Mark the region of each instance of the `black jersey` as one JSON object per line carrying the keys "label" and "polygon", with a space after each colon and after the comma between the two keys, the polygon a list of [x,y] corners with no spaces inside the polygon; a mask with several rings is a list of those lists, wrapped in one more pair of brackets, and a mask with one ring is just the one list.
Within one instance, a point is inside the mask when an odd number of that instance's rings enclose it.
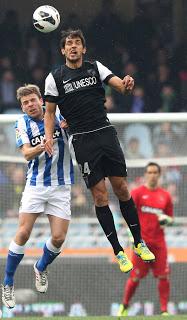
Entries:
{"label": "black jersey", "polygon": [[72,69],[64,65],[60,66],[55,70],[50,73],[46,79],[45,86],[45,101],[54,102],[58,105],[61,113],[68,123],[70,129],[70,133],[84,132],[94,130],[110,124],[106,114],[106,110],[104,105],[105,101],[105,91],[103,87],[103,82],[107,83],[110,78],[114,76],[110,70],[97,61],[93,62],[93,63],[85,61],[80,68]]}

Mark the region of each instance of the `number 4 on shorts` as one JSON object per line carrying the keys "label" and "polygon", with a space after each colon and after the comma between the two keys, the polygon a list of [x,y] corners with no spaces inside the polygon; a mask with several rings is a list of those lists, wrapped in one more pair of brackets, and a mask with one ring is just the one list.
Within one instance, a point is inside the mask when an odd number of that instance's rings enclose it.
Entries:
{"label": "number 4 on shorts", "polygon": [[88,162],[85,162],[82,167],[81,163],[80,165],[79,163],[79,167],[82,174],[82,176],[89,175],[91,171],[90,170]]}

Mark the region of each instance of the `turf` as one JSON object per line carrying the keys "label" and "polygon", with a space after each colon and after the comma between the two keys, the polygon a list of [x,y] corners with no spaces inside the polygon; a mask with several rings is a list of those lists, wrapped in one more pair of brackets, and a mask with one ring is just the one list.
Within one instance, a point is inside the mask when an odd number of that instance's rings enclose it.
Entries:
{"label": "turf", "polygon": [[[114,319],[123,320],[159,320],[163,319],[172,320],[187,320],[187,315],[178,315],[174,316],[169,316],[165,317],[161,316],[151,316],[147,317],[143,316],[123,317],[111,317],[107,316],[93,317],[89,316],[85,317],[48,317],[47,320],[70,320],[68,319],[77,320],[110,320]],[[15,317],[14,320],[43,320],[43,318],[41,317]],[[7,319],[5,318],[4,318],[2,319]]]}

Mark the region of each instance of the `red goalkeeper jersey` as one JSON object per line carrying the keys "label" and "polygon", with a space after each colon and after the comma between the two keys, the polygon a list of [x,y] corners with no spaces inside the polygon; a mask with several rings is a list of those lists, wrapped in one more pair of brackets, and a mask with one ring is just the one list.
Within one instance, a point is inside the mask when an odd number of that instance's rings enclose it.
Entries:
{"label": "red goalkeeper jersey", "polygon": [[131,193],[137,208],[140,221],[142,238],[148,243],[158,245],[165,243],[164,232],[163,228],[160,226],[158,218],[160,214],[165,214],[171,217],[173,216],[173,205],[171,197],[169,193],[165,190],[159,187],[153,190],[148,189],[146,186],[143,185],[131,191]]}

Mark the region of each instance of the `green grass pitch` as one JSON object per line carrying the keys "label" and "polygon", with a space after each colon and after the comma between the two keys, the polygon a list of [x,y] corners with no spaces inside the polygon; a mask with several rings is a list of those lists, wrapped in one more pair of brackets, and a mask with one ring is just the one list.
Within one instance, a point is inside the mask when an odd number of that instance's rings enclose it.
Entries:
{"label": "green grass pitch", "polygon": [[[151,316],[147,317],[143,316],[123,317],[113,317],[107,316],[93,317],[89,316],[85,317],[47,317],[47,320],[70,320],[68,319],[77,320],[110,320],[114,319],[121,320],[159,320],[163,319],[172,320],[187,320],[187,315],[178,315],[174,316],[169,316],[165,317],[161,316]],[[15,317],[14,320],[43,320],[43,318],[41,317]],[[6,319],[5,317],[4,319]]]}

